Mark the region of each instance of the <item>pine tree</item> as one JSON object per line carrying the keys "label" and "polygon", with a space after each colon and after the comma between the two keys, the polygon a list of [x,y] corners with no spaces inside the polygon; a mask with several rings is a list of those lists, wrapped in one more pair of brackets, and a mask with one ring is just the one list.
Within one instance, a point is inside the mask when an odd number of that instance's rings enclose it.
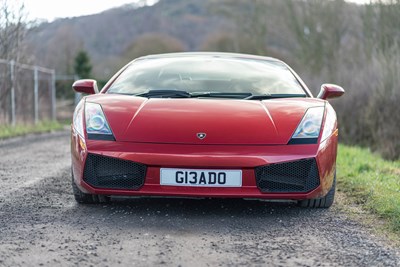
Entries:
{"label": "pine tree", "polygon": [[75,58],[74,63],[74,70],[76,75],[80,77],[78,78],[89,78],[91,75],[92,65],[91,65],[89,56],[86,51],[80,50],[82,51],[79,51]]}

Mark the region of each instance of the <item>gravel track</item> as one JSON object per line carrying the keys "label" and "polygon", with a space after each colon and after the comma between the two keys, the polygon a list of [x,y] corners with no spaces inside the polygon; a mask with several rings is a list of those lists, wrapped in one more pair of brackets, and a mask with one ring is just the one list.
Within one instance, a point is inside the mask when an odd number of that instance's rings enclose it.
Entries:
{"label": "gravel track", "polygon": [[142,199],[116,199],[109,205],[79,205],[75,203],[70,186],[70,174],[69,133],[64,131],[54,133],[29,136],[0,141],[0,266],[218,266],[400,266],[400,254],[398,249],[387,246],[384,241],[372,235],[364,228],[336,208],[315,210],[299,208],[290,204],[239,200],[207,200],[146,198]]}

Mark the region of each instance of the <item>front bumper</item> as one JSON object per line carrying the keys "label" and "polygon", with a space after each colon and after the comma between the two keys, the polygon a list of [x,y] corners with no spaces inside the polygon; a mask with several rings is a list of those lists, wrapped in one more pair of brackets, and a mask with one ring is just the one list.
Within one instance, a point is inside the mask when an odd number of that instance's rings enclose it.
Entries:
{"label": "front bumper", "polygon": [[[262,146],[216,145],[189,145],[117,142],[94,140],[84,140],[72,129],[71,141],[72,161],[72,169],[77,186],[84,192],[92,194],[134,196],[202,197],[244,198],[273,199],[293,199],[298,200],[322,197],[327,194],[332,185],[335,171],[337,144],[337,136],[333,135],[320,144],[310,145],[284,145]],[[230,188],[166,186],[160,185],[160,168],[209,169],[238,169],[242,171],[242,186]],[[97,183],[95,178],[88,178],[89,160],[92,156],[99,158],[104,157],[144,166],[143,182],[135,182],[132,187],[106,185]],[[304,180],[304,188],[290,187],[279,187],[279,190],[272,190],[279,181],[279,174],[272,181],[267,178],[260,179],[259,171],[264,172],[264,177],[271,177],[265,170],[272,166],[293,166],[292,162],[302,167],[306,161],[315,163],[316,183]],[[103,172],[112,174],[121,175],[121,182],[126,178],[123,173],[119,174],[100,162]],[[297,170],[284,171],[295,178]],[[274,181],[275,186],[270,186]],[[95,174],[97,170],[92,170]]]}

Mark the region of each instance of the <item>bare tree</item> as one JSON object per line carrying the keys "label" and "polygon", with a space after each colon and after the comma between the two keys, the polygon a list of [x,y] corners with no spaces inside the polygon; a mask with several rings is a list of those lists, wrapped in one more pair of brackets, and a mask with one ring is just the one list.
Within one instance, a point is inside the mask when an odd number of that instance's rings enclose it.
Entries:
{"label": "bare tree", "polygon": [[208,51],[213,51],[232,52],[237,52],[237,49],[238,41],[232,33],[222,32],[218,32],[211,34],[202,44],[199,50]]}
{"label": "bare tree", "polygon": [[24,9],[24,4],[17,1],[0,0],[0,58],[10,60],[20,61],[22,56],[23,40],[26,34],[27,30],[26,15]]}
{"label": "bare tree", "polygon": [[68,24],[61,26],[48,42],[46,49],[39,49],[42,54],[46,65],[56,69],[61,73],[70,75],[74,74],[73,67],[74,63],[74,59],[79,50],[84,49],[84,46],[82,41],[76,33],[76,29],[71,25]]}
{"label": "bare tree", "polygon": [[385,157],[391,159],[400,159],[400,143],[397,141],[400,137],[399,130],[400,114],[398,111],[398,104],[400,100],[400,89],[399,91],[400,78],[400,0],[376,0],[367,5],[362,17],[363,21],[363,28],[366,57],[368,61],[366,65],[375,65],[374,72],[377,76],[374,82],[374,90],[367,107],[366,118],[373,141],[370,146],[381,153]]}
{"label": "bare tree", "polygon": [[[8,61],[19,61],[22,56],[22,42],[26,32],[26,28],[24,12],[24,5],[6,0],[0,0],[0,59],[4,59]],[[13,103],[10,103],[7,97],[11,91],[11,97],[15,97],[14,83],[16,79],[17,73],[14,72],[14,67],[11,63],[9,68],[6,64],[1,70],[0,99],[0,110],[2,114],[6,114],[8,110],[15,110]],[[15,122],[15,112],[12,112],[13,117],[10,121]]]}
{"label": "bare tree", "polygon": [[329,1],[323,0],[312,0],[302,1],[286,0],[288,11],[288,27],[295,37],[297,41],[298,51],[298,57],[302,62],[303,66],[309,66],[312,72],[317,73],[321,71],[324,67],[328,67],[329,73],[334,74],[337,67],[338,53],[340,50],[343,36],[347,29],[345,18],[345,11],[346,3],[342,0],[333,0]]}
{"label": "bare tree", "polygon": [[364,39],[366,51],[369,55],[375,51],[381,51],[385,52],[391,50],[393,46],[398,46],[400,43],[400,0],[373,0],[368,4],[367,4],[364,12],[362,15]]}
{"label": "bare tree", "polygon": [[[232,44],[229,46],[228,51],[235,52],[251,53],[261,55],[267,55],[267,18],[266,13],[268,9],[268,1],[264,0],[254,0],[250,1],[246,0],[211,0],[209,5],[213,13],[220,15],[230,20],[233,26],[233,35],[223,35],[221,40],[215,35],[209,37],[210,39],[202,46],[207,46],[211,44],[212,47],[219,43],[224,43],[227,38],[232,40]],[[218,5],[218,9],[214,7]]]}
{"label": "bare tree", "polygon": [[153,33],[149,33],[138,37],[134,40],[132,44],[128,46],[128,47],[123,54],[123,57],[129,61],[135,58],[146,55],[152,54],[163,53],[176,52],[180,52],[185,50],[185,48],[181,41],[171,36],[165,34]]}

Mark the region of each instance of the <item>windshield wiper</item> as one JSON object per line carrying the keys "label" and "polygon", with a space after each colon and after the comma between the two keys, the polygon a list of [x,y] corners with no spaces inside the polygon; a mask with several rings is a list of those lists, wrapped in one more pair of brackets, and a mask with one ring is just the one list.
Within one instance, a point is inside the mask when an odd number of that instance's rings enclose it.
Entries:
{"label": "windshield wiper", "polygon": [[190,93],[186,91],[173,89],[151,89],[151,90],[141,93],[133,95],[136,96],[151,98],[199,98],[203,97],[218,98],[231,98],[249,100],[260,100],[276,98],[287,98],[304,97],[307,95],[303,94],[269,94],[255,95],[249,92],[240,93],[234,92],[196,92]]}
{"label": "windshield wiper", "polygon": [[188,92],[182,90],[168,89],[153,89],[146,92],[133,95],[136,96],[152,98],[172,98],[170,97],[177,98],[190,98],[191,96],[192,95]]}
{"label": "windshield wiper", "polygon": [[193,92],[195,93],[191,93],[191,97],[195,98],[200,97],[206,97],[225,98],[236,98],[241,99],[249,97],[253,94],[249,93],[245,93],[227,92]]}
{"label": "windshield wiper", "polygon": [[305,97],[306,97],[306,94],[264,94],[260,95],[251,95],[243,99],[248,100],[262,100],[266,99],[283,98],[295,98],[300,97],[298,98]]}
{"label": "windshield wiper", "polygon": [[241,99],[246,98],[252,96],[252,94],[250,93],[223,92],[196,92],[190,93],[186,91],[173,89],[153,89],[146,92],[145,92],[133,95],[136,96],[151,98],[198,98],[202,97],[227,98],[236,98]]}

